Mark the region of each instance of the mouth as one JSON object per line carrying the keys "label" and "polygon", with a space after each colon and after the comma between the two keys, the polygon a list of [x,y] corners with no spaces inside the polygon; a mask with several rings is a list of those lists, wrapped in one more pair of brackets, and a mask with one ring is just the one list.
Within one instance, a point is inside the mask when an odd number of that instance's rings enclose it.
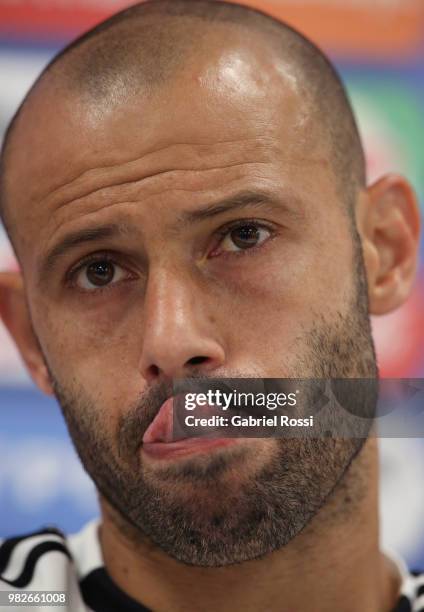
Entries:
{"label": "mouth", "polygon": [[[169,397],[161,406],[157,414],[145,432],[143,438],[142,451],[150,457],[158,459],[175,459],[198,453],[209,453],[237,443],[237,438],[222,437],[222,438],[216,436],[212,438],[204,434],[200,437],[189,436],[183,431],[179,432],[175,431],[174,422],[175,397]],[[210,434],[214,435],[213,430]]]}

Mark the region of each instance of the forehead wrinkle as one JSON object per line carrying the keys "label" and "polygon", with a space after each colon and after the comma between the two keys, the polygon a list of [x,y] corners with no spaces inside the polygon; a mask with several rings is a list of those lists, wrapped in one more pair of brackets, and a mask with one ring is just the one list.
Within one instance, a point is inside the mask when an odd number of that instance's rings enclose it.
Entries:
{"label": "forehead wrinkle", "polygon": [[[150,199],[156,196],[161,196],[170,192],[188,194],[193,194],[197,197],[203,194],[208,194],[200,204],[182,211],[175,208],[169,207],[174,213],[176,217],[175,229],[178,233],[183,226],[189,226],[194,222],[208,217],[208,211],[215,207],[218,209],[222,204],[222,210],[216,210],[217,213],[230,212],[234,209],[248,208],[283,212],[297,222],[303,222],[307,215],[307,203],[301,195],[279,185],[277,190],[274,183],[266,185],[267,181],[255,181],[248,189],[241,187],[236,193],[234,188],[228,193],[224,195],[220,194],[215,196],[213,189],[185,189],[167,188],[150,194],[144,199],[143,204],[147,204]],[[82,219],[86,222],[91,220],[105,209],[111,210],[120,207],[122,216],[122,206],[140,207],[140,199],[134,200],[127,200],[101,206],[76,218],[66,221],[66,224],[72,223],[77,219]],[[64,223],[60,221],[52,232],[48,242],[51,242],[58,229],[63,227]],[[227,183],[227,187],[233,183],[240,179],[235,179]],[[131,226],[131,222],[125,222],[126,225]]]}
{"label": "forehead wrinkle", "polygon": [[[140,195],[133,199],[127,199],[111,203],[100,203],[96,208],[92,208],[88,211],[82,210],[80,215],[78,211],[75,213],[76,217],[66,220],[66,222],[71,222],[77,218],[83,217],[88,218],[106,209],[110,210],[116,207],[120,207],[128,205],[140,206],[140,204],[146,204],[152,197],[165,195],[171,192],[176,194],[180,193],[187,194],[202,194],[210,192],[215,190],[208,188],[201,189],[195,188],[183,188],[169,187],[167,188],[162,188],[161,190],[152,192],[143,197],[143,201],[140,201]],[[53,234],[63,225],[64,221],[62,220],[58,220],[51,234]],[[67,209],[79,203],[85,204],[84,199],[81,199],[67,204]],[[53,213],[52,218],[53,218],[63,211],[65,207],[61,207]],[[235,181],[240,180],[240,176],[226,182],[227,187]]]}
{"label": "forehead wrinkle", "polygon": [[[98,184],[100,189],[104,187],[129,183],[158,174],[175,170],[196,170],[195,166],[197,163],[199,170],[213,168],[219,168],[243,163],[243,157],[247,156],[250,148],[256,156],[260,152],[268,157],[273,148],[270,139],[259,137],[238,140],[220,141],[213,143],[176,143],[162,147],[149,150],[142,155],[116,164],[109,164],[87,169],[52,190],[44,199],[47,203],[65,198],[72,200],[89,193],[84,185],[92,180],[95,184],[90,186],[93,192]],[[252,147],[242,148],[246,142],[252,142]],[[234,161],[238,156],[242,161]],[[220,150],[221,145],[224,145],[224,151]],[[175,168],[177,160],[179,168]],[[230,161],[225,163],[226,158]]]}
{"label": "forehead wrinkle", "polygon": [[[253,161],[245,160],[247,161],[225,164],[227,165],[209,167],[198,169],[166,169],[137,178],[133,180],[124,180],[104,186],[96,187],[90,191],[76,194],[76,197],[65,201],[53,202],[54,209],[52,212],[53,215],[67,207],[73,205],[77,205],[94,196],[98,196],[103,198],[109,194],[113,195],[113,190],[125,187],[133,187],[142,190],[149,185],[157,178],[166,176],[178,180],[181,176],[185,177],[189,180],[195,177],[223,170],[228,170],[245,166],[270,166],[270,161]],[[295,165],[301,163],[305,165],[310,165],[329,166],[329,162],[324,158],[310,158],[301,156],[294,159],[283,159],[279,161],[288,165]],[[197,191],[202,192],[209,189],[190,189],[174,186],[153,193],[149,193],[147,197],[161,193],[165,193],[172,190],[192,192]],[[50,207],[50,199],[54,199],[54,195],[58,196],[57,191],[47,197],[45,201],[39,203]],[[135,200],[125,197],[125,202],[129,203],[138,201],[139,197]],[[103,208],[103,203],[99,208]],[[93,209],[94,212],[99,209]]]}
{"label": "forehead wrinkle", "polygon": [[[87,206],[87,199],[90,195],[59,206],[51,215],[51,219],[56,222],[53,234],[65,222],[70,222],[79,217],[89,217],[106,209],[110,210],[118,206],[147,204],[150,199],[156,196],[164,196],[170,193],[177,194],[187,194],[203,196],[203,194],[209,194],[208,199],[212,198],[216,200],[228,198],[222,191],[222,185],[201,187],[195,186],[186,188],[175,185],[152,190],[152,188],[156,183],[153,176],[130,184],[137,190],[133,197],[127,197],[131,194],[127,193],[122,200],[122,191],[118,193],[119,201],[115,201],[113,192],[115,186],[95,191],[94,197],[103,191],[102,202],[95,199],[89,210],[84,210],[83,206]],[[239,191],[269,191],[276,192],[275,178],[270,174],[253,177],[251,172],[244,176],[226,177],[225,184],[225,191],[228,192],[235,182],[248,181],[246,185],[241,185]],[[301,163],[323,166],[327,165],[325,160],[300,158]],[[204,171],[176,171],[177,174],[184,173],[199,174],[205,172],[209,174],[213,171],[220,171],[219,167]],[[288,201],[299,198],[293,194],[288,193],[285,188],[284,198]],[[69,210],[70,218],[63,220],[62,215]],[[297,164],[300,160],[290,160],[289,164],[286,159],[287,165]],[[228,167],[236,167],[250,164],[250,161],[243,164],[235,164]],[[113,200],[105,203],[105,197],[104,192]],[[281,180],[278,185],[281,190],[283,186]],[[216,196],[211,194],[221,190]],[[257,162],[252,162],[252,164],[260,164]],[[261,163],[266,166],[266,161]],[[161,173],[160,176],[166,173]]]}
{"label": "forehead wrinkle", "polygon": [[[77,192],[76,196],[64,202],[60,202],[58,207],[63,208],[91,196],[99,195],[108,190],[120,187],[129,186],[141,186],[143,182],[165,175],[171,176],[177,176],[183,173],[187,175],[205,173],[233,168],[246,165],[257,165],[266,164],[269,162],[251,161],[228,164],[221,166],[214,166],[209,168],[193,169],[174,168],[170,169],[166,169],[146,174],[140,178],[125,180],[119,182],[115,182],[95,188],[89,191]],[[50,205],[50,195],[46,200],[46,204]],[[58,195],[56,191],[56,197]]]}

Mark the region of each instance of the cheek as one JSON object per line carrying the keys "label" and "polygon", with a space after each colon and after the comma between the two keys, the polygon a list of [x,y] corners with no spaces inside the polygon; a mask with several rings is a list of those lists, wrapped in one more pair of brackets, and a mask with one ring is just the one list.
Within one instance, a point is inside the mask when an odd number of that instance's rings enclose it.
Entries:
{"label": "cheek", "polygon": [[119,418],[140,396],[142,389],[140,376],[135,369],[139,355],[140,340],[137,336],[134,325],[127,327],[109,312],[95,316],[89,313],[87,317],[77,317],[75,312],[70,314],[67,309],[42,302],[34,310],[34,326],[45,357],[53,374],[61,386],[76,393],[80,390],[81,394],[86,397],[99,413],[106,429],[114,431]]}
{"label": "cheek", "polygon": [[298,349],[297,342],[306,331],[312,329],[319,319],[330,321],[340,313],[348,313],[355,292],[354,271],[354,251],[351,236],[346,236],[334,239],[324,234],[303,248],[293,248],[274,253],[263,266],[256,265],[241,273],[233,275],[226,291],[222,291],[220,302],[221,320],[229,321],[228,332],[231,338],[229,345],[232,350],[231,360],[241,363],[249,355],[262,371],[265,363],[271,363],[277,358],[290,360],[290,354]]}

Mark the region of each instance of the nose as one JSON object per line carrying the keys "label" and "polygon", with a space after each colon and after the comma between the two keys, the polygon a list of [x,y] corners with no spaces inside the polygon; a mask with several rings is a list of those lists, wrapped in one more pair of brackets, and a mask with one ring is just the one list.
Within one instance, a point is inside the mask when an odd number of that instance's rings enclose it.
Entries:
{"label": "nose", "polygon": [[144,304],[142,352],[140,360],[140,370],[145,380],[149,383],[160,377],[173,378],[183,378],[195,374],[209,374],[224,364],[225,358],[223,343],[218,336],[218,331],[210,320],[210,301],[186,274],[181,275],[173,271],[156,271],[152,269],[146,289]]}

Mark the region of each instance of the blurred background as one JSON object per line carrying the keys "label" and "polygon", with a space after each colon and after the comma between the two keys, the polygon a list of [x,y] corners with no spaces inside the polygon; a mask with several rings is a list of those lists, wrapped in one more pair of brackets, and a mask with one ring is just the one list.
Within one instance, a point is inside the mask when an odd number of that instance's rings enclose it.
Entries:
{"label": "blurred background", "polygon": [[[424,201],[424,0],[259,0],[246,2],[283,19],[309,36],[329,54],[344,78],[357,115],[366,150],[370,181],[389,171],[404,173],[412,182],[423,205]],[[80,467],[56,404],[34,389],[5,330],[0,323],[0,537],[32,530],[44,524],[55,524],[68,532],[76,530],[98,512],[93,485]],[[10,119],[34,79],[53,55],[73,38],[114,12],[130,4],[121,0],[0,0],[0,139]],[[405,557],[411,566],[424,568],[424,439],[381,439],[381,486],[382,544]],[[372,321],[382,376],[421,378],[424,373],[424,271],[422,264],[414,292],[406,305],[394,313]],[[0,270],[14,268],[16,264],[5,234],[0,225]]]}

